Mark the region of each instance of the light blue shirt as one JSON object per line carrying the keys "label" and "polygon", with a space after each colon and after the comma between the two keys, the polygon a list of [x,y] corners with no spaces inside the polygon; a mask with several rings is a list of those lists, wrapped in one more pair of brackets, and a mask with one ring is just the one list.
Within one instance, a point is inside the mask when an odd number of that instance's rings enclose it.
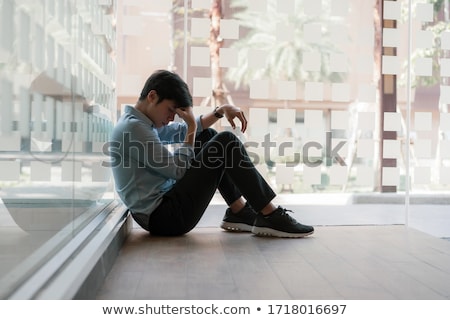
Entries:
{"label": "light blue shirt", "polygon": [[[164,194],[172,188],[176,181],[183,177],[195,155],[193,147],[183,143],[187,130],[186,122],[173,122],[157,130],[151,120],[138,110],[131,106],[126,106],[123,114],[118,121],[112,133],[109,148],[109,152],[112,162],[112,169],[117,193],[123,202],[130,210],[135,218],[142,227],[147,228],[149,216],[160,203]],[[181,145],[173,151],[169,150],[167,145],[181,143]],[[197,131],[203,130],[199,116],[197,122]]]}

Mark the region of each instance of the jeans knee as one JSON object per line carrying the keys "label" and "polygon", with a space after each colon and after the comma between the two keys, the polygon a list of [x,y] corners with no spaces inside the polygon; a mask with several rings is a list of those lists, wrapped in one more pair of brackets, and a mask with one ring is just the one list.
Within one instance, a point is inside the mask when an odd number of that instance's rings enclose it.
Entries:
{"label": "jeans knee", "polygon": [[228,131],[223,131],[217,134],[217,139],[222,141],[223,142],[230,142],[239,141],[239,140],[236,135],[232,132]]}

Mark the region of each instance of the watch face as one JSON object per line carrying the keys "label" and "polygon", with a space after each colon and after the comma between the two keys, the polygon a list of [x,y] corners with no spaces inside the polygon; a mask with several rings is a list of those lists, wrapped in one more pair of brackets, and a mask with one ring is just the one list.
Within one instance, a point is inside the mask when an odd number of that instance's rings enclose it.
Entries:
{"label": "watch face", "polygon": [[218,107],[217,106],[214,110],[214,115],[218,118],[222,118],[223,116],[223,114],[221,114],[217,111]]}

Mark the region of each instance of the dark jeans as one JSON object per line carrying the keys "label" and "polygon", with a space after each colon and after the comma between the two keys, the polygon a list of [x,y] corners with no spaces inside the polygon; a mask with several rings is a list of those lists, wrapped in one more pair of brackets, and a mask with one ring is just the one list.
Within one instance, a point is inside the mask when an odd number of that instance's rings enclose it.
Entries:
{"label": "dark jeans", "polygon": [[173,236],[185,234],[195,227],[204,213],[217,189],[221,194],[228,205],[243,196],[254,209],[258,211],[265,207],[275,196],[274,192],[255,168],[244,147],[240,140],[231,132],[222,132],[218,133],[212,129],[206,129],[196,136],[196,158],[192,161],[192,165],[181,179],[163,197],[163,201],[151,215],[149,221],[149,230],[151,234]]}

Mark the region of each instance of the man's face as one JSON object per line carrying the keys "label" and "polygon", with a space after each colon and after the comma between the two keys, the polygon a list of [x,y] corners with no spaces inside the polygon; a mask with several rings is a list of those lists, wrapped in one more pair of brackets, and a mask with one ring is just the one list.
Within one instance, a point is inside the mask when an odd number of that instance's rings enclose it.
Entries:
{"label": "man's face", "polygon": [[156,128],[160,128],[167,125],[174,120],[176,114],[175,109],[176,105],[174,101],[170,100],[164,99],[156,105],[158,109],[157,115],[154,120],[154,124]]}

